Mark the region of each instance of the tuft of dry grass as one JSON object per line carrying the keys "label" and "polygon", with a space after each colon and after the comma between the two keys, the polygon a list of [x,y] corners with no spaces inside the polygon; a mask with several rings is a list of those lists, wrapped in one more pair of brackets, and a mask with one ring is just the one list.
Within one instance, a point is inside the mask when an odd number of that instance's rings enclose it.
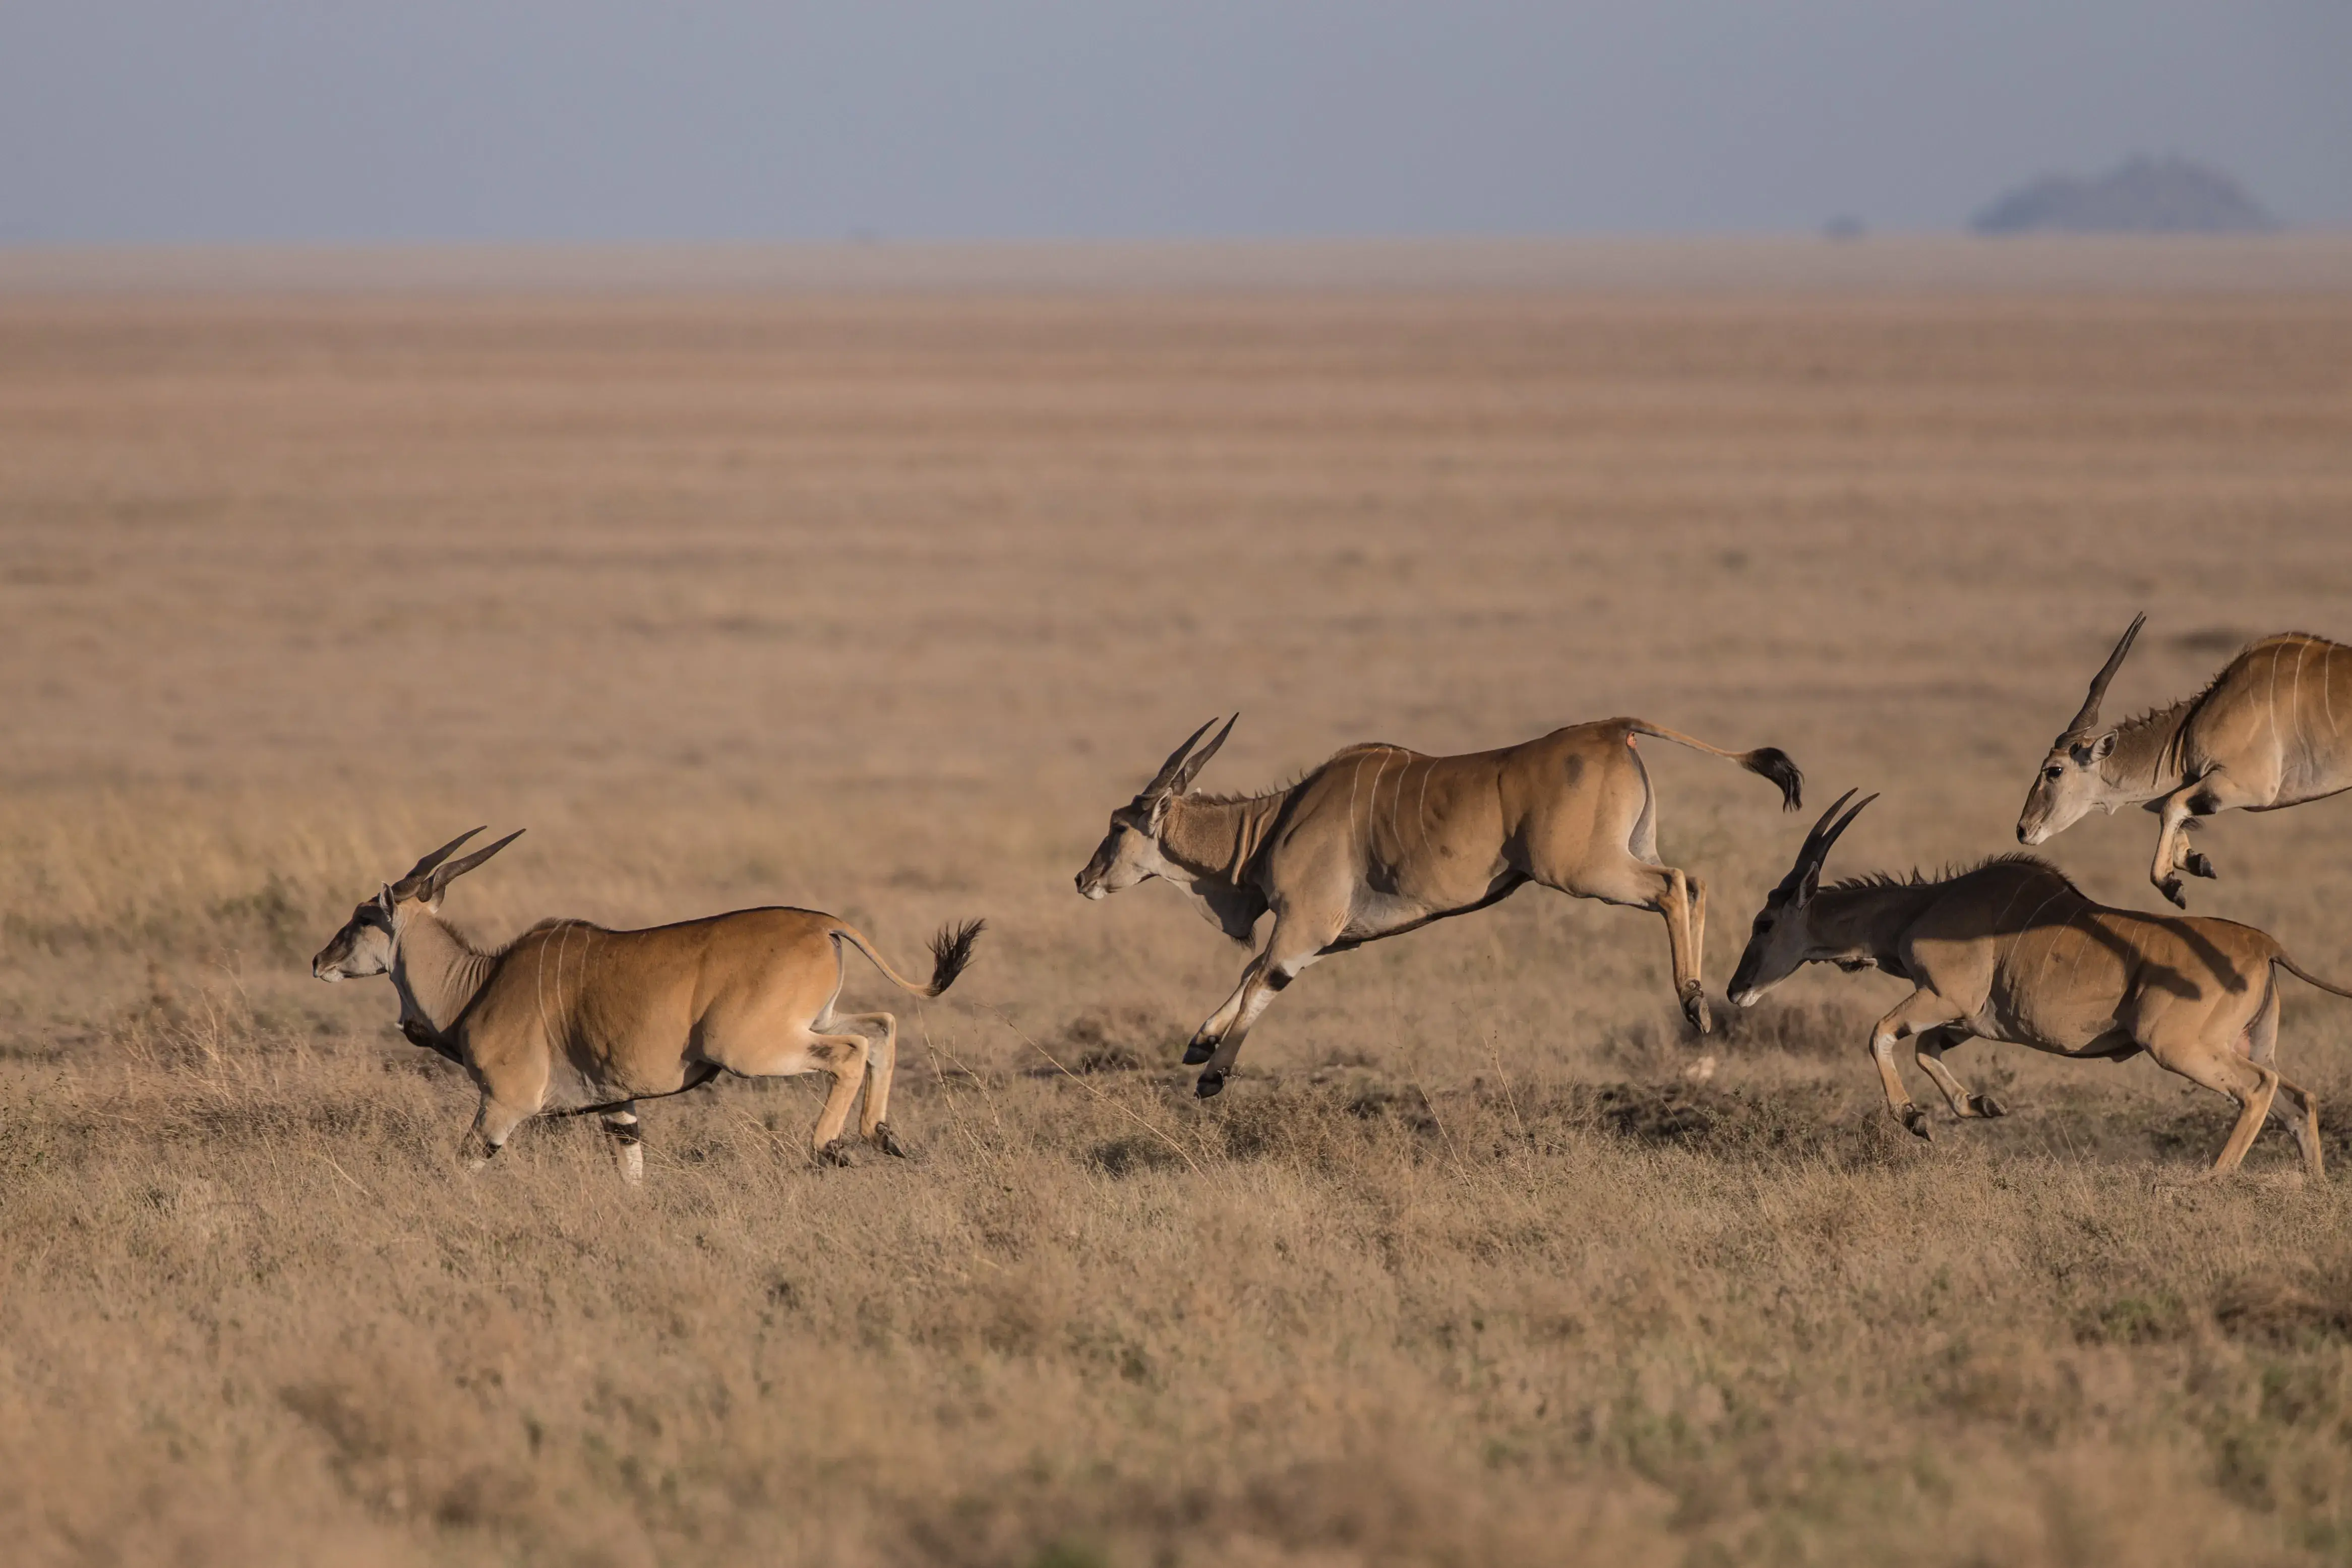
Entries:
{"label": "tuft of dry grass", "polygon": [[[1267,1014],[1222,1099],[1197,1102],[1175,1056],[1244,960],[1162,888],[1085,905],[1068,886],[1110,809],[1208,712],[1244,712],[1209,787],[1271,782],[1361,738],[1462,751],[1622,710],[1800,759],[1817,791],[1882,789],[1834,868],[1930,867],[2001,849],[2040,748],[2132,609],[2154,617],[2116,699],[2135,706],[2202,679],[2228,627],[2348,633],[2352,296],[1643,294],[0,298],[0,1538],[24,1564],[754,1562],[1031,1568],[1540,1563],[2302,1563],[2352,1551],[2352,1187],[2303,1184],[2274,1131],[2229,1184],[2178,1188],[2223,1138],[2228,1109],[2141,1064],[2074,1066],[1977,1043],[1948,1059],[2013,1113],[1914,1140],[1885,1116],[1862,1037],[1903,989],[1883,975],[1805,974],[1700,1043],[1677,1026],[1660,921],[1538,893],[1313,968]],[[646,1185],[625,1188],[593,1123],[534,1123],[478,1176],[453,1158],[473,1097],[460,1071],[400,1041],[382,984],[315,984],[307,956],[385,876],[474,822],[530,834],[452,894],[453,913],[493,939],[556,912],[629,926],[764,901],[834,910],[907,964],[942,921],[989,918],[974,971],[940,1003],[897,999],[851,961],[849,995],[902,1011],[899,1126],[918,1157],[820,1172],[802,1146],[817,1086],[730,1082],[646,1108]],[[2336,877],[2352,837],[2341,803],[2212,824],[2199,907],[2262,924],[2323,973],[2352,974]],[[1708,879],[1715,984],[1802,829],[1737,769],[1654,747],[1664,854]],[[2352,1011],[2292,990],[2281,1050],[2320,1097],[2330,1157],[2352,1171]],[[2101,897],[2147,908],[2146,822],[2087,822],[2051,847]]]}

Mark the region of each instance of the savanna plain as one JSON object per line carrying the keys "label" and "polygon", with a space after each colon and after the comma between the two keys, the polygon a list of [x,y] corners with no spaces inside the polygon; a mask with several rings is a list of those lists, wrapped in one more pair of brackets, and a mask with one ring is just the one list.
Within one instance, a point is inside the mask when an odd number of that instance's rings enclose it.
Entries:
{"label": "savanna plain", "polygon": [[[1749,919],[1819,806],[1850,785],[1885,794],[1838,847],[1831,874],[1967,863],[2006,848],[2032,770],[2133,611],[2152,620],[2109,700],[2118,713],[2194,689],[2245,638],[2290,626],[2352,638],[2352,285],[2240,289],[2200,287],[637,289],[0,289],[0,1555],[17,1564],[792,1562],[1028,1568],[1226,1563],[2279,1563],[2352,1557],[2352,1006],[2287,981],[2282,1065],[2319,1094],[2334,1181],[2307,1184],[2276,1128],[2230,1182],[2182,1188],[2221,1144],[2231,1108],[2147,1063],[2074,1065],[1977,1042],[1950,1059],[2008,1118],[1937,1125],[1924,1143],[1886,1117],[1864,1044],[1899,982],[1810,971],[1742,1015],[1719,997]],[[1221,1099],[1198,1102],[1176,1056],[1245,956],[1160,884],[1087,905],[1070,884],[1117,806],[1202,720],[1241,713],[1203,788],[1267,786],[1358,739],[1465,752],[1621,712],[1799,760],[1809,811],[1725,763],[1650,742],[1663,856],[1709,881],[1711,1038],[1681,1026],[1661,920],[1541,891],[1314,967],[1274,1004]],[[381,881],[477,822],[528,835],[452,891],[450,914],[488,942],[558,913],[631,927],[766,902],[840,913],[909,970],[940,922],[986,917],[976,967],[942,1000],[916,1004],[850,959],[847,998],[898,1012],[905,1035],[892,1121],[916,1157],[812,1163],[819,1081],[730,1082],[645,1107],[646,1180],[627,1188],[593,1120],[531,1122],[478,1174],[457,1157],[475,1097],[460,1071],[401,1039],[386,983],[316,984],[308,957]],[[2212,824],[2193,907],[2269,929],[2309,968],[2352,978],[2352,801]],[[2084,822],[2048,848],[2095,897],[2150,910],[2148,817]]]}

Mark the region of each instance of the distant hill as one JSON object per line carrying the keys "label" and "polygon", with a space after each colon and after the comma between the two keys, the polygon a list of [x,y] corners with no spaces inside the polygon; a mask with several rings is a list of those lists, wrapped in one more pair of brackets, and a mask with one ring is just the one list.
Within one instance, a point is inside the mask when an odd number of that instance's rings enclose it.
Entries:
{"label": "distant hill", "polygon": [[1998,235],[2041,231],[2086,233],[2237,233],[2268,230],[2278,226],[2232,177],[2180,157],[2135,157],[2107,174],[2092,178],[2048,174],[2005,194],[1973,217],[1970,226],[1979,234]]}

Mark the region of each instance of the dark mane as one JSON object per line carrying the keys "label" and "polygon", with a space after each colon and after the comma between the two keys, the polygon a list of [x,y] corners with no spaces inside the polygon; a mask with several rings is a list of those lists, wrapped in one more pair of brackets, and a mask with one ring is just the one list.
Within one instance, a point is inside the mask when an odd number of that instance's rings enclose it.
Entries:
{"label": "dark mane", "polygon": [[1248,804],[1282,795],[1296,786],[1307,775],[1303,774],[1269,789],[1248,793],[1234,793],[1190,791],[1180,798],[1189,804],[1211,805],[1221,805]]}
{"label": "dark mane", "polygon": [[1829,893],[1927,886],[1948,878],[1929,879],[1916,868],[1906,875],[1891,872],[1873,872],[1848,878],[1822,885],[1819,891]]}
{"label": "dark mane", "polygon": [[1192,803],[1213,805],[1246,804],[1285,795],[1333,763],[1354,752],[1378,750],[1402,752],[1409,756],[1419,755],[1410,749],[1393,742],[1352,742],[1340,748],[1322,762],[1295,773],[1280,784],[1268,789],[1242,793],[1188,792],[1182,798]]}
{"label": "dark mane", "polygon": [[2309,632],[2293,630],[2265,635],[2243,645],[2193,694],[2167,704],[2155,706],[2115,724],[2116,732],[2137,731],[2158,723],[2170,723],[2177,718],[2182,721],[2196,710],[2240,660],[2260,648],[2272,644],[2300,640],[2332,647],[2346,646]]}
{"label": "dark mane", "polygon": [[2332,647],[2347,646],[2321,635],[2297,629],[2291,629],[2264,636],[2248,643],[2234,655],[2231,661],[2266,644],[2297,639]]}
{"label": "dark mane", "polygon": [[2212,692],[2240,655],[2235,657],[2193,694],[2167,704],[2152,707],[2137,714],[2119,721],[2113,727],[2119,735],[2158,726],[2168,727],[2185,721]]}
{"label": "dark mane", "polygon": [[436,921],[443,931],[456,942],[465,952],[478,957],[491,957],[500,955],[512,944],[512,941],[499,944],[484,944],[468,927],[446,916],[439,916]]}
{"label": "dark mane", "polygon": [[577,918],[551,917],[540,920],[504,943],[493,949],[481,949],[467,938],[460,937],[467,944],[488,956],[500,956],[511,951],[530,935],[564,927],[574,927],[602,932],[609,930]]}
{"label": "dark mane", "polygon": [[2008,852],[1961,867],[1948,866],[1932,877],[1916,868],[1906,874],[1885,872],[1869,873],[1823,885],[1822,892],[1854,891],[1938,886],[1991,868],[2012,866],[2032,869],[2058,879],[2071,889],[2080,891],[2063,870],[2038,856],[2023,852]]}

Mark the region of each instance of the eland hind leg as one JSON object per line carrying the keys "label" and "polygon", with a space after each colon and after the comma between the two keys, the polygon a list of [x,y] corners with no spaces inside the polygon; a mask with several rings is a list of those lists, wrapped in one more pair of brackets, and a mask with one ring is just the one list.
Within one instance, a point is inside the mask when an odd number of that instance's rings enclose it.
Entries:
{"label": "eland hind leg", "polygon": [[[2273,1100],[2271,1114],[2294,1134],[2307,1173],[2315,1180],[2325,1180],[2325,1166],[2315,1096],[2281,1075],[2278,1087],[2286,1103]],[[2252,1062],[2274,1069],[2281,996],[2273,980],[2262,1006],[2237,1043]]]}
{"label": "eland hind leg", "polygon": [[1661,863],[1657,858],[1655,798],[1646,769],[1631,740],[1620,754],[1631,766],[1584,774],[1585,787],[1556,793],[1536,807],[1526,826],[1524,863],[1516,868],[1535,881],[1574,897],[1650,910],[1661,915],[1667,926],[1672,972],[1677,1002],[1689,1024],[1701,1034],[1711,1033],[1711,1016],[1704,994],[1701,967],[1706,889],[1699,878]]}
{"label": "eland hind leg", "polygon": [[865,1035],[819,1033],[813,1021],[808,1026],[749,1042],[733,1032],[703,1041],[701,1056],[730,1072],[750,1078],[796,1076],[815,1071],[828,1072],[834,1079],[811,1137],[812,1155],[822,1163],[847,1164],[850,1150],[842,1134],[866,1076],[869,1046]]}
{"label": "eland hind leg", "polygon": [[1678,868],[1646,863],[1626,853],[1604,867],[1580,866],[1573,874],[1549,874],[1540,864],[1532,870],[1533,880],[1571,896],[1590,898],[1612,904],[1649,910],[1661,915],[1667,926],[1673,982],[1679,1005],[1689,1025],[1703,1035],[1711,1032],[1711,1017],[1701,982],[1699,936],[1703,929],[1706,892],[1704,883]]}
{"label": "eland hind leg", "polygon": [[815,1028],[830,1033],[845,1026],[869,1038],[866,1081],[859,1120],[860,1136],[868,1143],[895,1157],[905,1158],[908,1152],[886,1121],[895,1072],[897,1029],[895,1016],[887,1011],[832,1016],[818,1020]]}
{"label": "eland hind leg", "polygon": [[[2167,1069],[2233,1100],[2241,1110],[2224,1145],[2201,1179],[2216,1179],[2236,1171],[2270,1113],[2283,1079],[2275,1070],[2236,1048],[2243,1032],[2218,1044],[2200,1031],[2207,1019],[2186,1016],[2178,1022],[2162,1018],[2141,1037],[2142,1046]],[[2309,1097],[2297,1088],[2294,1096],[2309,1106]]]}
{"label": "eland hind leg", "polygon": [[642,1133],[635,1101],[632,1100],[602,1114],[601,1121],[606,1131],[613,1137],[624,1180],[633,1186],[643,1181]]}

